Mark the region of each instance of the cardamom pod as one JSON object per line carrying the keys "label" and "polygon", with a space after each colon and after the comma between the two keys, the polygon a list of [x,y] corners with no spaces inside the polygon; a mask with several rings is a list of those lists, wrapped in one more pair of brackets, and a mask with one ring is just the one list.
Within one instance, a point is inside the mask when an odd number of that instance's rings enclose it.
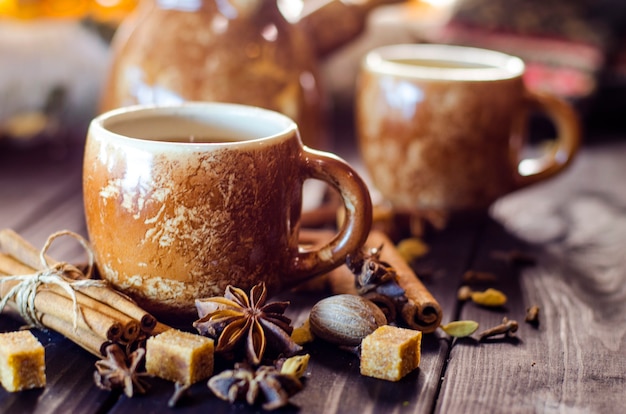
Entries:
{"label": "cardamom pod", "polygon": [[399,242],[396,247],[397,250],[406,262],[409,263],[418,258],[425,255],[429,249],[427,244],[426,244],[420,239],[416,237],[412,237],[410,238],[404,239]]}
{"label": "cardamom pod", "polygon": [[503,306],[507,301],[507,296],[502,292],[493,288],[489,288],[482,292],[472,292],[471,297],[472,301],[477,304],[482,306],[491,307],[496,307]]}
{"label": "cardamom pod", "polygon": [[297,378],[302,377],[306,371],[310,357],[309,353],[304,355],[299,355],[288,358],[283,364],[281,368],[281,374],[291,375]]}
{"label": "cardamom pod", "polygon": [[439,327],[449,335],[453,337],[466,337],[471,335],[477,330],[479,326],[478,322],[470,320],[461,320],[457,321],[453,321]]}

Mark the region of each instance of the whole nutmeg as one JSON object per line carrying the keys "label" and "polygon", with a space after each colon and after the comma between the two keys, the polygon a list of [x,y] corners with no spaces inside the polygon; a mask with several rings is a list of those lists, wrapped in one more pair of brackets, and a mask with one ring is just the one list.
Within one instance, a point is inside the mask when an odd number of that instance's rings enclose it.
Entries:
{"label": "whole nutmeg", "polygon": [[384,313],[370,300],[352,294],[340,294],[323,299],[316,303],[311,310],[309,318],[312,333],[322,339],[335,344],[345,346],[355,346],[360,344],[363,338],[370,334],[379,327],[387,323]]}

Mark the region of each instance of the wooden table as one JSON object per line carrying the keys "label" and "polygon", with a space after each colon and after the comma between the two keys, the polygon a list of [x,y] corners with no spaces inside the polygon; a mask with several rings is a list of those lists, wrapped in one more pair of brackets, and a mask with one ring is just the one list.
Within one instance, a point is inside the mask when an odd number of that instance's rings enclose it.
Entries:
{"label": "wooden table", "polygon": [[[481,342],[471,338],[452,340],[440,331],[424,337],[421,366],[397,384],[360,376],[358,357],[317,341],[307,347],[312,357],[303,389],[283,411],[309,413],[445,412],[504,412],[535,413],[539,412],[618,413],[626,409],[626,141],[619,133],[616,139],[594,139],[586,143],[571,169],[551,181],[505,197],[492,208],[489,215],[453,220],[445,230],[429,232],[425,238],[431,252],[415,264],[416,272],[444,308],[444,322],[460,319],[473,319],[485,328],[499,324],[504,316],[519,321],[519,330],[514,338]],[[66,153],[50,152],[46,146],[26,150],[0,146],[0,228],[11,227],[40,249],[49,234],[65,228],[86,235],[81,194],[81,142],[68,147]],[[148,394],[129,399],[119,393],[103,391],[94,386],[92,377],[96,358],[57,333],[32,330],[46,348],[47,388],[11,394],[0,389],[0,413],[133,413],[168,412],[167,402],[173,391],[173,384],[153,378]],[[492,271],[499,279],[489,285],[503,290],[510,298],[505,308],[496,311],[457,301],[456,294],[466,270]],[[239,402],[234,407],[212,396],[204,381],[194,386],[174,411],[180,413],[259,412]],[[303,321],[311,304],[318,298],[315,294],[291,293],[284,295],[293,302],[288,311],[296,326]],[[536,265],[516,267],[494,257],[494,252],[507,252],[518,249],[535,257]],[[52,256],[70,261],[84,260],[81,246],[71,242],[53,245]],[[540,324],[536,327],[524,322],[526,308],[532,305],[540,306]],[[22,323],[8,315],[0,315],[0,331],[15,330]]]}

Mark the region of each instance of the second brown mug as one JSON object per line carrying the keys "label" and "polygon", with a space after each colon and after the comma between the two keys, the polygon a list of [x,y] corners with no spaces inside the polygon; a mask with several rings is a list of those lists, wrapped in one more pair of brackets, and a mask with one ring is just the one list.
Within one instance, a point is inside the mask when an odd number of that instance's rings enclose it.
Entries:
{"label": "second brown mug", "polygon": [[[523,81],[525,66],[520,58],[491,50],[436,44],[405,44],[380,47],[368,53],[363,62],[358,82],[356,100],[356,124],[359,146],[366,169],[377,189],[399,211],[435,210],[446,212],[485,209],[501,196],[559,173],[572,161],[579,147],[580,127],[577,114],[569,104],[554,96],[527,90]],[[551,149],[538,158],[523,158],[522,153],[525,147],[528,118],[532,110],[544,111],[556,126],[557,137]]]}

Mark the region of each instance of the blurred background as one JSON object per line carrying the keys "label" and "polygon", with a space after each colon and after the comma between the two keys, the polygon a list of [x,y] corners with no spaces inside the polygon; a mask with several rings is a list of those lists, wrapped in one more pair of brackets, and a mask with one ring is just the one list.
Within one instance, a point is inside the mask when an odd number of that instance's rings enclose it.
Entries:
{"label": "blurred background", "polygon": [[[619,135],[626,130],[623,120],[626,106],[626,2],[621,0],[429,0],[384,1],[278,0],[281,12],[290,23],[296,24],[309,10],[340,2],[341,8],[328,8],[328,15],[341,12],[342,16],[314,28],[319,38],[335,36],[338,31],[351,31],[348,37],[315,58],[331,122],[350,124],[354,86],[361,58],[372,47],[396,43],[448,43],[489,48],[520,56],[527,62],[528,68],[525,81],[530,88],[551,91],[575,104],[588,130],[600,130]],[[110,85],[107,81],[114,56],[112,44],[120,27],[140,7],[156,7],[196,12],[206,2],[228,4],[241,11],[253,3],[273,3],[273,0],[156,0],[0,0],[0,150],[11,148],[27,149],[47,144],[62,152],[64,147],[83,140],[89,120],[101,110],[102,95]],[[350,14],[360,23],[351,26]],[[158,52],[159,44],[151,44]]]}

